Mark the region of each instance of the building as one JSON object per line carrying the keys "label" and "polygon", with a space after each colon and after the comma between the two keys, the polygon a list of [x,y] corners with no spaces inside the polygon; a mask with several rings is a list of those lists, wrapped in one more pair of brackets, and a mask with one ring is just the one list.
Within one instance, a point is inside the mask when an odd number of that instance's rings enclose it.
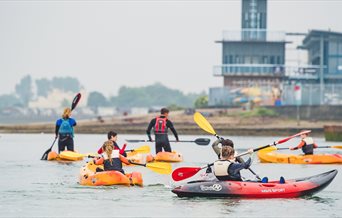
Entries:
{"label": "building", "polygon": [[[222,44],[222,56],[221,65],[214,66],[213,71],[214,76],[223,77],[223,87],[210,88],[209,93],[209,106],[227,106],[239,104],[244,104],[250,102],[267,105],[274,105],[277,101],[281,101],[285,104],[297,104],[294,95],[294,86],[306,88],[308,93],[302,92],[303,96],[303,104],[320,104],[329,103],[324,96],[331,95],[340,100],[335,100],[332,102],[342,102],[342,94],[331,93],[328,88],[330,84],[342,84],[342,33],[313,30],[308,33],[287,33],[280,31],[271,31],[267,30],[267,0],[242,0],[241,21],[241,30],[233,31],[224,31],[222,39],[216,42]],[[307,57],[304,63],[300,62],[296,64],[291,63],[287,60],[286,53],[291,44],[295,44],[290,38],[295,36],[303,39],[296,48],[296,52],[303,51],[307,53]],[[321,96],[318,100],[316,96]]]}

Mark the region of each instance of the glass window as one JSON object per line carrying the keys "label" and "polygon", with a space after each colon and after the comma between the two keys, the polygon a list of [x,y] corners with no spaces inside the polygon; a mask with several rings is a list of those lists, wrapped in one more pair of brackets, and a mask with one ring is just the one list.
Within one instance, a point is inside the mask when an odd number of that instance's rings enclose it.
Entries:
{"label": "glass window", "polygon": [[275,57],[274,56],[270,56],[270,64],[275,64]]}
{"label": "glass window", "polygon": [[233,55],[229,55],[229,64],[233,64],[234,63],[233,59]]}
{"label": "glass window", "polygon": [[329,53],[332,54],[337,54],[338,44],[335,42],[329,42]]}

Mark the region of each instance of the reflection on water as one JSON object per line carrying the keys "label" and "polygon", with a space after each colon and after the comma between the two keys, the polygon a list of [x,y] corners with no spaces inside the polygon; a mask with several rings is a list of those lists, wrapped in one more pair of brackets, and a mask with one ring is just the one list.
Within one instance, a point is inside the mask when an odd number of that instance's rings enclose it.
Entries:
{"label": "reflection on water", "polygon": [[[238,199],[216,198],[179,198],[171,192],[172,187],[179,184],[172,181],[171,176],[157,174],[143,167],[136,166],[125,168],[127,172],[138,171],[142,173],[145,187],[110,186],[106,187],[95,187],[79,186],[78,181],[79,170],[86,160],[78,162],[60,163],[40,160],[41,155],[46,151],[48,143],[54,135],[39,134],[19,135],[3,134],[0,143],[0,153],[4,154],[1,159],[0,169],[2,178],[0,182],[0,217],[128,217],[251,217],[309,217],[313,215],[320,217],[337,217],[342,215],[342,205],[341,201],[342,193],[342,177],[340,172],[332,183],[324,190],[311,197],[288,199]],[[261,164],[254,155],[252,169],[261,177],[266,176],[271,180],[284,176],[287,179],[297,178],[309,176],[334,169],[341,169],[341,165],[315,165]],[[198,146],[193,143],[176,143],[171,146],[184,155],[184,162],[172,164],[173,168],[185,166],[203,166],[214,161],[217,157],[209,146]],[[81,154],[95,152],[104,139],[105,135],[77,135],[75,139],[77,149]],[[261,145],[268,144],[279,138],[273,137],[247,137],[230,137],[239,148],[238,152],[242,152],[256,144]],[[123,144],[125,138],[145,138],[145,136],[133,135],[121,135],[119,145]],[[253,180],[254,176],[247,170],[242,172],[242,176]],[[190,178],[189,181],[199,179],[202,172]],[[181,136],[185,140],[193,140],[196,136]],[[141,144],[129,144],[127,149],[141,146]],[[318,138],[319,145],[324,145],[324,140]],[[151,143],[151,153],[154,153],[154,147]],[[283,147],[288,147],[293,144],[284,144]],[[207,136],[213,140],[212,136]]]}

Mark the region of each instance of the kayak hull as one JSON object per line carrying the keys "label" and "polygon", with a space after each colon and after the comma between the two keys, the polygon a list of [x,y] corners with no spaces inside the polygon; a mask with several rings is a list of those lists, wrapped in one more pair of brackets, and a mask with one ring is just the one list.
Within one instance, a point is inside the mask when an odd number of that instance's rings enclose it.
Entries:
{"label": "kayak hull", "polygon": [[320,154],[306,155],[284,154],[280,153],[263,151],[259,151],[258,156],[260,160],[260,162],[265,163],[277,163],[298,164],[342,164],[342,155],[340,154]]}
{"label": "kayak hull", "polygon": [[279,181],[272,181],[267,183],[263,183],[247,181],[243,182],[237,181],[219,181],[215,179],[210,181],[206,180],[195,181],[176,187],[171,191],[179,197],[227,197],[250,198],[294,198],[313,194],[323,189],[330,184],[337,174],[337,170],[333,170],[328,172],[309,177],[299,179],[287,180],[284,184],[280,184]]}
{"label": "kayak hull", "polygon": [[182,154],[179,153],[175,151],[171,152],[158,152],[154,158],[155,161],[170,162],[181,162],[183,161],[183,157]]}
{"label": "kayak hull", "polygon": [[[63,154],[63,152],[62,152],[59,154],[56,153],[58,152],[52,151],[48,153],[48,155],[47,160],[50,161],[66,162],[70,162],[79,161],[83,160],[83,157],[71,157]],[[70,152],[69,150],[68,152]],[[76,152],[75,154],[77,154]]]}
{"label": "kayak hull", "polygon": [[103,186],[120,185],[131,186],[135,185],[139,186],[143,186],[143,181],[142,176],[140,172],[134,172],[127,174],[122,174],[121,172],[115,171],[108,171],[96,172],[96,168],[98,168],[98,167],[103,169],[103,166],[99,165],[95,165],[92,161],[83,166],[80,171],[79,181],[80,185],[91,186]]}
{"label": "kayak hull", "polygon": [[[150,154],[144,154],[136,152],[132,151],[134,152],[127,152],[127,156],[126,158],[131,161],[135,163],[143,164],[153,161],[153,156]],[[134,165],[129,165],[123,164],[126,166],[132,166]]]}

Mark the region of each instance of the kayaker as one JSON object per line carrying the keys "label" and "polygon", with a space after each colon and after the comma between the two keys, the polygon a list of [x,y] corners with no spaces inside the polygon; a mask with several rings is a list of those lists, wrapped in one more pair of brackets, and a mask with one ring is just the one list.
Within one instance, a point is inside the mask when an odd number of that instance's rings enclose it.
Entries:
{"label": "kayaker", "polygon": [[[104,152],[102,153],[102,157],[93,160],[96,165],[104,165],[104,171],[112,171],[110,170],[118,171],[124,174],[125,174],[124,170],[122,168],[122,162],[123,162],[128,165],[131,164],[129,163],[131,162],[118,152],[120,151],[116,149],[114,149],[113,141],[109,140],[103,144],[102,149]],[[98,168],[96,170],[97,172],[102,171],[100,170],[102,169]]]}
{"label": "kayaker", "polygon": [[71,117],[71,109],[69,108],[65,108],[61,118],[56,121],[55,133],[55,137],[58,138],[58,149],[59,153],[65,150],[65,148],[70,151],[74,151],[74,139],[73,141],[74,135],[74,126],[76,126],[76,120],[72,118]]}
{"label": "kayaker", "polygon": [[[224,146],[229,146],[233,148],[234,148],[234,144],[232,140],[228,139],[218,138],[220,139],[217,139],[214,143],[213,141],[212,147],[215,153],[217,154],[219,160],[221,157],[221,149]],[[221,143],[221,147],[220,146]]]}
{"label": "kayaker", "polygon": [[151,120],[148,127],[146,131],[148,137],[151,142],[153,141],[151,137],[151,132],[152,128],[154,128],[155,138],[155,144],[156,154],[160,152],[164,149],[164,151],[168,152],[172,151],[168,137],[168,128],[170,128],[174,135],[176,139],[176,141],[179,141],[178,135],[176,130],[174,127],[172,122],[168,119],[169,111],[167,108],[162,108],[160,113],[162,114]]}
{"label": "kayaker", "polygon": [[305,156],[306,155],[312,155],[314,152],[314,148],[316,148],[318,147],[316,143],[314,141],[312,137],[309,137],[309,134],[307,130],[302,130],[302,132],[307,132],[300,135],[301,139],[301,142],[295,147],[291,147],[288,149],[292,150],[296,150],[300,148],[301,148]]}
{"label": "kayaker", "polygon": [[[113,131],[109,131],[107,134],[108,141],[109,140],[113,142],[113,149],[115,150],[119,150],[119,153],[125,157],[127,157],[127,152],[126,154],[125,149],[127,145],[125,143],[121,149],[116,142],[118,138],[117,133]],[[103,152],[102,146],[97,152],[98,154],[102,154]]]}
{"label": "kayaker", "polygon": [[[235,162],[235,156],[234,158],[235,151],[233,147],[229,146],[223,146],[221,150],[221,158],[218,160],[214,162],[214,167],[213,165],[214,173],[214,174],[218,180],[222,180],[225,181],[229,180],[234,181],[242,181],[241,175],[240,172],[242,169],[247,169],[250,167],[251,163],[252,162],[250,156],[247,161],[242,163]],[[253,153],[253,149],[248,149],[249,153]]]}

